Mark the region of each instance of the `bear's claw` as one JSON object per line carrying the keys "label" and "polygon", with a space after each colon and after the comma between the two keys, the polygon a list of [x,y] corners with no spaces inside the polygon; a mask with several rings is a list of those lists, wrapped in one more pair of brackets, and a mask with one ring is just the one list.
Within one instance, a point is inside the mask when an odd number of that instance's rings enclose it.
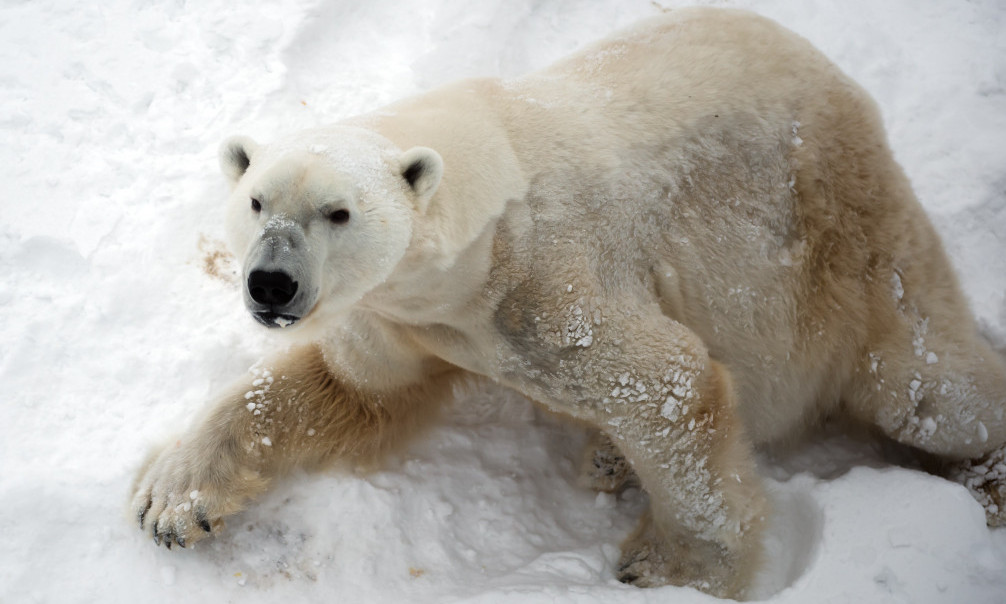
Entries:
{"label": "bear's claw", "polygon": [[147,513],[150,509],[152,505],[152,500],[148,499],[146,505],[137,514],[139,526],[142,530],[144,527],[145,518]]}

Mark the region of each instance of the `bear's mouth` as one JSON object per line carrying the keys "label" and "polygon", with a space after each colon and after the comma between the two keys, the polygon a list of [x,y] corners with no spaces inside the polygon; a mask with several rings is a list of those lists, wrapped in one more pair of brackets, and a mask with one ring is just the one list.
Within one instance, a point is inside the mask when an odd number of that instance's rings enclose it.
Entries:
{"label": "bear's mouth", "polygon": [[254,311],[251,314],[257,321],[269,328],[281,328],[290,327],[300,320],[300,316],[288,314],[278,313],[266,310]]}

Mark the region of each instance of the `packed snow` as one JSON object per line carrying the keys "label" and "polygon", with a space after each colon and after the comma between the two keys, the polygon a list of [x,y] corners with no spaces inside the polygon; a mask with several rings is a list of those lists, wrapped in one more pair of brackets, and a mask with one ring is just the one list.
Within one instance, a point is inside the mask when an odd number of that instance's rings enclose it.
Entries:
{"label": "packed snow", "polygon": [[[149,447],[183,428],[212,395],[262,357],[271,340],[242,308],[234,266],[221,246],[226,182],[217,169],[216,146],[228,134],[245,133],[263,141],[359,113],[463,76],[514,76],[542,66],[626,24],[680,4],[675,0],[369,0],[284,0],[239,7],[230,1],[15,1],[0,4],[0,176],[5,186],[0,206],[0,581],[0,602],[499,602],[713,602],[714,598],[685,588],[637,589],[614,580],[619,547],[646,503],[634,488],[618,496],[594,493],[576,485],[583,430],[557,421],[515,394],[484,384],[461,390],[440,425],[376,472],[294,475],[229,522],[225,534],[182,551],[155,547],[124,513],[131,480]],[[957,266],[982,328],[999,348],[1006,349],[1006,80],[1006,8],[1000,0],[807,0],[724,0],[704,3],[755,9],[806,36],[874,95],[882,110],[893,146]],[[843,602],[994,603],[1006,602],[1006,529],[986,529],[983,511],[962,486],[920,472],[882,445],[828,431],[813,444],[760,460],[776,509],[767,541],[769,563],[758,590],[771,603]],[[573,311],[563,336],[590,346],[590,322]],[[258,411],[253,390],[248,411]]]}

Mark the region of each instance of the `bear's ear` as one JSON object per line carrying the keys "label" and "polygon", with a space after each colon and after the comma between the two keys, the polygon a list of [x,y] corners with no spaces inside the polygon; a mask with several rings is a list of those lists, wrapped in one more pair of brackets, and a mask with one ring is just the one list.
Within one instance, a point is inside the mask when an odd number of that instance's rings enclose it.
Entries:
{"label": "bear's ear", "polygon": [[443,162],[441,156],[432,149],[424,147],[413,147],[402,154],[399,160],[400,173],[417,197],[419,211],[425,211],[426,207],[438,188],[443,174]]}
{"label": "bear's ear", "polygon": [[258,147],[257,143],[247,136],[232,136],[224,141],[219,148],[219,161],[222,172],[229,180],[232,186],[236,185],[248,168],[254,154]]}

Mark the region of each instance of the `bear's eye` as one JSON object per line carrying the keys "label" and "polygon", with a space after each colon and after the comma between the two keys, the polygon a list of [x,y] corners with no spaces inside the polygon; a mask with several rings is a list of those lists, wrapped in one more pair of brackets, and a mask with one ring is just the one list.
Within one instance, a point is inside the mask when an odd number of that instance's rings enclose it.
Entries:
{"label": "bear's eye", "polygon": [[262,208],[261,204],[259,200],[254,198],[251,198],[251,209],[256,213],[260,212]]}
{"label": "bear's eye", "polygon": [[335,224],[344,224],[348,222],[350,218],[350,214],[348,210],[341,209],[332,212],[328,216],[329,221]]}

